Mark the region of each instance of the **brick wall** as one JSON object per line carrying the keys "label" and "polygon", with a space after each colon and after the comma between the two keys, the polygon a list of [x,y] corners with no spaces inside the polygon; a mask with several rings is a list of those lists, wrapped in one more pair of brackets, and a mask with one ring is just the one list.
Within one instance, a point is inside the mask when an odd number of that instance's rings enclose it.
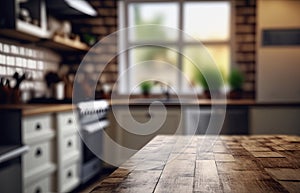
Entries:
{"label": "brick wall", "polygon": [[255,47],[256,41],[255,43],[256,27],[256,0],[236,0],[235,3],[235,25],[235,59],[234,57],[235,62],[243,73],[245,74],[245,82],[244,84],[245,98],[255,98],[255,82],[256,56]]}
{"label": "brick wall", "polygon": [[[117,1],[105,0],[100,1],[98,0],[89,0],[89,1],[97,11],[98,15],[96,17],[82,18],[74,20],[74,24],[73,28],[75,33],[86,34],[94,35],[98,41],[107,36],[117,31],[118,22],[117,15]],[[116,55],[117,47],[117,42],[115,41],[106,46],[104,50],[97,47],[89,52],[89,56],[85,58],[86,67],[84,70],[89,73],[90,77],[93,81],[98,81],[97,91],[99,91],[104,85],[108,85],[111,89],[116,82],[118,76],[118,72],[117,59],[113,57]],[[85,53],[82,55],[71,55],[65,58],[65,63],[69,63],[73,65],[78,66],[79,62],[82,60]],[[114,58],[107,64],[105,61],[109,58]],[[100,78],[98,77],[101,72]]]}

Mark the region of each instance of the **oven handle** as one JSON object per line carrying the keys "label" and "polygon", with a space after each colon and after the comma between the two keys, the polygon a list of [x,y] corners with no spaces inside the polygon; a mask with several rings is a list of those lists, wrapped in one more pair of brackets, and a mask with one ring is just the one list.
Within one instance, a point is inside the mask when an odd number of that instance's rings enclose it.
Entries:
{"label": "oven handle", "polygon": [[14,158],[18,157],[27,152],[28,152],[29,148],[29,146],[25,145],[24,146],[17,148],[13,150],[2,155],[0,155],[0,163],[4,162],[8,160],[10,160]]}
{"label": "oven handle", "polygon": [[102,130],[109,125],[109,122],[107,120],[103,120],[103,121],[92,123],[94,124],[85,125],[83,128],[84,131],[88,132],[88,134],[91,134],[99,131]]}

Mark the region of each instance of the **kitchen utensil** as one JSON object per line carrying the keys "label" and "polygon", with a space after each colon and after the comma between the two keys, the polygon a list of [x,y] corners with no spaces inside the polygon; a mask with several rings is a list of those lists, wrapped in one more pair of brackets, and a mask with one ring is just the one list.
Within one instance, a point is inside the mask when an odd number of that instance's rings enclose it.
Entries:
{"label": "kitchen utensil", "polygon": [[15,84],[14,89],[19,89],[20,85],[23,80],[25,80],[26,76],[25,72],[21,77],[18,72],[15,72],[13,76],[13,77],[16,81],[16,86]]}

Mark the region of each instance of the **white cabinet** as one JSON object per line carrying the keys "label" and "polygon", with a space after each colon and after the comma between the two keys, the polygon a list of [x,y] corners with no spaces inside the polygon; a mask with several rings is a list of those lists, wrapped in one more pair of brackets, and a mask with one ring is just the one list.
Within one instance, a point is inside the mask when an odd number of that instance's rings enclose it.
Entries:
{"label": "white cabinet", "polygon": [[23,143],[30,147],[29,152],[22,156],[23,186],[24,193],[37,192],[53,192],[55,187],[53,183],[54,179],[53,174],[55,170],[56,166],[55,161],[55,139],[54,141],[55,132],[53,126],[53,120],[51,114],[45,114],[41,115],[37,115],[33,116],[23,117],[22,122],[22,135]]}
{"label": "white cabinet", "polygon": [[73,111],[61,112],[22,117],[22,135],[23,143],[30,146],[29,152],[22,156],[23,184],[23,189],[24,193],[38,193],[58,192],[62,193],[71,191],[79,185],[80,181],[81,148],[81,143],[79,135],[77,131],[78,126],[76,117]]}
{"label": "white cabinet", "polygon": [[299,124],[300,126],[300,118],[299,120],[300,111],[299,107],[253,107],[250,111],[250,134],[287,134],[300,135]]}
{"label": "white cabinet", "polygon": [[45,177],[38,180],[25,188],[24,192],[27,193],[45,193],[54,192],[54,190],[53,188],[55,183],[54,180],[53,174],[51,175],[45,176]]}
{"label": "white cabinet", "polygon": [[57,184],[57,192],[68,192],[72,190],[79,185],[80,181],[80,176],[81,152],[81,146],[80,137],[78,133],[78,124],[76,114],[71,111],[63,112],[56,113],[55,118],[56,122],[57,142],[57,162],[58,166],[57,173],[58,177]]}
{"label": "white cabinet", "polygon": [[[181,119],[181,113],[180,108],[174,107],[166,107],[166,115],[163,110],[159,109],[154,109],[149,114],[149,109],[146,105],[145,107],[132,107],[129,112],[121,107],[114,109],[115,117],[116,120],[110,120],[114,126],[116,123],[117,133],[117,140],[119,144],[123,146],[128,148],[137,150],[141,148],[151,140],[154,136],[161,134],[168,134],[172,135],[177,134],[182,134]],[[118,122],[115,121],[118,120]]]}
{"label": "white cabinet", "polygon": [[42,141],[41,137],[42,138],[49,138],[49,136],[53,136],[54,134],[54,128],[52,122],[53,120],[51,114],[43,114],[45,115],[40,115],[30,116],[23,118],[23,125],[22,130],[23,136],[22,134],[23,141],[25,144],[29,143],[29,144],[33,143],[37,141]]}

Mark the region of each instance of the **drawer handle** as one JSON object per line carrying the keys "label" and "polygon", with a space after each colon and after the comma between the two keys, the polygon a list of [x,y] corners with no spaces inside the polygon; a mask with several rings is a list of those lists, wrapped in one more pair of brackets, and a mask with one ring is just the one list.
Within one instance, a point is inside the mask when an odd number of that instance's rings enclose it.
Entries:
{"label": "drawer handle", "polygon": [[68,147],[71,147],[72,145],[72,141],[70,139],[67,144]]}
{"label": "drawer handle", "polygon": [[40,157],[42,154],[42,150],[39,148],[38,148],[35,153],[36,158],[37,157]]}
{"label": "drawer handle", "polygon": [[42,129],[42,127],[40,123],[37,123],[35,128],[37,131]]}
{"label": "drawer handle", "polygon": [[35,191],[35,193],[42,193],[42,191],[40,187],[37,187]]}
{"label": "drawer handle", "polygon": [[67,174],[67,178],[71,178],[73,174],[72,175],[72,171],[69,171]]}
{"label": "drawer handle", "polygon": [[72,124],[73,122],[74,121],[70,118],[69,120],[68,118],[68,124]]}

